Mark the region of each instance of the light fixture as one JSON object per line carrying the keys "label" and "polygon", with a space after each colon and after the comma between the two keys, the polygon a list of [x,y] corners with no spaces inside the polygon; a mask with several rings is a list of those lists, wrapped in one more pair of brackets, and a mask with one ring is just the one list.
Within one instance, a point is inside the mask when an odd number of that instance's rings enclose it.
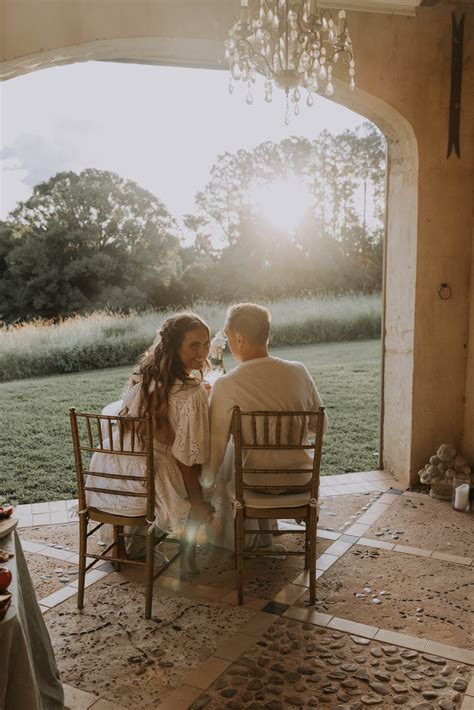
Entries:
{"label": "light fixture", "polygon": [[252,86],[260,73],[265,79],[265,102],[271,102],[274,84],[286,92],[286,108],[285,123],[289,124],[290,100],[294,104],[293,113],[298,116],[302,89],[307,91],[306,104],[311,107],[314,102],[313,94],[322,93],[329,97],[335,93],[332,78],[333,65],[342,57],[348,64],[350,89],[354,89],[355,65],[345,11],[341,10],[334,15],[328,10],[318,8],[316,0],[303,0],[297,3],[286,0],[249,0],[241,0],[241,18],[231,29],[225,44],[230,73],[229,92],[233,93],[234,81],[240,80],[248,85],[246,104],[253,104]]}

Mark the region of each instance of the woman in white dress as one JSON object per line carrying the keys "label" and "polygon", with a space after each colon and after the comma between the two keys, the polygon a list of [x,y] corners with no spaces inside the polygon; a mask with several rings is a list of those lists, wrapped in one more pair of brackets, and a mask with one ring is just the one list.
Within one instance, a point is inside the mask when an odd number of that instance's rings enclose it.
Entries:
{"label": "woman in white dress", "polygon": [[[155,495],[155,525],[164,532],[182,535],[181,577],[187,579],[198,573],[195,556],[197,533],[200,525],[212,521],[213,507],[203,500],[200,478],[201,466],[209,458],[209,435],[208,396],[202,384],[203,373],[208,367],[207,360],[210,344],[210,333],[207,324],[195,314],[182,313],[167,319],[163,324],[154,343],[140,358],[131,375],[126,393],[114,413],[133,416],[152,414],[154,429]],[[143,499],[106,493],[87,492],[88,505],[114,512],[126,509],[128,515],[143,514]],[[95,460],[91,461],[91,470],[119,472],[124,475],[143,475],[143,462],[138,458],[116,456],[112,454],[94,454]],[[101,479],[99,486],[104,487],[110,482],[110,488],[139,492],[140,482],[124,480],[119,486],[117,479]],[[90,474],[87,484],[94,487],[94,477]],[[131,544],[127,549],[130,555],[133,548]]]}

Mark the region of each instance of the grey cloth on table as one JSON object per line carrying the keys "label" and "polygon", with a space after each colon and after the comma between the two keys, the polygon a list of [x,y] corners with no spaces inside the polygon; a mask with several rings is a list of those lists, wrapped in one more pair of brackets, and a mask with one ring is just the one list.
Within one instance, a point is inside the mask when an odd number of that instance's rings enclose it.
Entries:
{"label": "grey cloth on table", "polygon": [[8,536],[0,540],[0,545],[15,555],[5,566],[10,568],[13,578],[9,589],[12,593],[11,605],[5,617],[0,623],[0,647],[1,651],[0,674],[0,710],[62,710],[64,706],[64,694],[49,635],[37,601],[30,575],[17,533],[13,532]]}

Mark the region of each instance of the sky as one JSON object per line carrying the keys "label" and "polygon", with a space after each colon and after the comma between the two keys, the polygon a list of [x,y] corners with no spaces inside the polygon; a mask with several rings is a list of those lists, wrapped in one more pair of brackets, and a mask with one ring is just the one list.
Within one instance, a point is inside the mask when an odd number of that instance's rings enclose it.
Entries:
{"label": "sky", "polygon": [[284,122],[284,95],[276,89],[271,105],[263,101],[263,85],[255,86],[253,105],[245,103],[246,87],[239,87],[231,96],[228,91],[228,72],[219,70],[195,69],[106,62],[87,62],[38,71],[0,83],[0,219],[5,219],[18,201],[27,199],[35,185],[64,170],[80,171],[89,167],[114,171],[124,178],[133,180],[159,197],[180,223],[184,214],[193,211],[194,196],[207,182],[211,166],[221,152],[252,148],[265,141],[278,141],[293,135],[314,138],[323,128],[337,133],[361,125],[363,117],[322,97],[316,97],[315,105],[309,109],[303,101],[299,117],[293,116],[288,127]]}

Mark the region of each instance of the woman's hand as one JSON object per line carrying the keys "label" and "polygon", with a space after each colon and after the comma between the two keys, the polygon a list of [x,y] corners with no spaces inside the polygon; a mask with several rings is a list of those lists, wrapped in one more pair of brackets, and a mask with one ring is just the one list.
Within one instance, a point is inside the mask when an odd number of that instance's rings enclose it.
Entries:
{"label": "woman's hand", "polygon": [[214,518],[215,508],[209,503],[202,500],[196,500],[191,502],[190,518],[194,521],[200,524],[212,523]]}

